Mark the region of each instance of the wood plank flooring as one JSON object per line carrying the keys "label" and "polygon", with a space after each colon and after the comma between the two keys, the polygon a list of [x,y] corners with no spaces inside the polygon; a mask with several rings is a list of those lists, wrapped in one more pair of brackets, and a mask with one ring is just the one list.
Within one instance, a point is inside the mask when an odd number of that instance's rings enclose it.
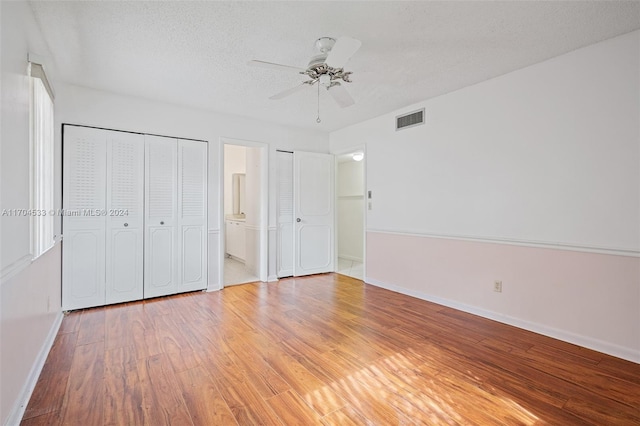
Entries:
{"label": "wood plank flooring", "polygon": [[341,275],[324,275],[229,287],[219,292],[201,292],[74,312],[65,317],[23,418],[22,425],[313,425],[441,425],[640,425],[640,365],[421,300],[384,290]]}

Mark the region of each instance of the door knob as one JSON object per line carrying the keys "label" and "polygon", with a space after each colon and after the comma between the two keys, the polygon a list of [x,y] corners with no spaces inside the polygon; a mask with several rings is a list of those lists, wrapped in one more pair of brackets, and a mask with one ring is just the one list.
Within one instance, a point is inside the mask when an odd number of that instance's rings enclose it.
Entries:
{"label": "door knob", "polygon": [[128,223],[124,223],[124,227],[128,227]]}
{"label": "door knob", "polygon": [[161,220],[160,225],[164,225],[164,221],[162,221]]}
{"label": "door knob", "polygon": [[301,218],[297,218],[296,221],[297,222],[301,222]]}

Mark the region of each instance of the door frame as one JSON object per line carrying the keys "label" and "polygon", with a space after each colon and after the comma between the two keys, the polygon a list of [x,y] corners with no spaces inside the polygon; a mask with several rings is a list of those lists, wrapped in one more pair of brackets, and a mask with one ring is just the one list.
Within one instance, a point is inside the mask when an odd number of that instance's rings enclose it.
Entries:
{"label": "door frame", "polygon": [[269,196],[268,192],[269,186],[268,178],[269,172],[269,144],[262,142],[226,137],[220,137],[219,142],[218,153],[220,161],[220,166],[218,176],[218,227],[219,231],[218,246],[218,275],[219,289],[225,288],[224,277],[225,236],[224,192],[224,144],[243,146],[249,148],[258,148],[262,150],[260,169],[261,189],[260,212],[260,268],[258,278],[263,282],[267,282],[268,276],[268,218],[269,210],[268,206]]}
{"label": "door frame", "polygon": [[366,145],[357,145],[346,148],[330,151],[334,156],[335,165],[334,168],[334,195],[335,199],[334,203],[335,209],[334,222],[334,257],[334,270],[338,270],[338,242],[339,232],[338,221],[339,217],[338,210],[338,169],[339,157],[345,155],[360,152],[364,153],[363,164],[363,181],[364,191],[363,195],[364,199],[362,214],[363,218],[363,282],[367,281],[366,273],[367,231],[367,213],[369,202],[371,202],[368,197],[367,172],[367,158]]}

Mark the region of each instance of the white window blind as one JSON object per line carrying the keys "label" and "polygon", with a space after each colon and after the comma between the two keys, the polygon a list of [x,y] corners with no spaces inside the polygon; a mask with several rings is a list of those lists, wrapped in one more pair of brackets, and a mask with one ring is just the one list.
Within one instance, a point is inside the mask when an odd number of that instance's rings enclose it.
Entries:
{"label": "white window blind", "polygon": [[31,63],[30,67],[31,81],[30,129],[31,179],[31,245],[32,255],[35,259],[54,245],[54,110],[51,90],[41,65]]}

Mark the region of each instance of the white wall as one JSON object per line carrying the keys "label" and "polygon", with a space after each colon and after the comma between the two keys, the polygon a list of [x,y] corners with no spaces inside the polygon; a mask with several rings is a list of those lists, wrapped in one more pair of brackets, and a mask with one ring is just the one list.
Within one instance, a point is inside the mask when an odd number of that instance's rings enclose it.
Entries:
{"label": "white wall", "polygon": [[224,144],[224,214],[227,215],[233,214],[233,174],[240,173],[242,174],[246,173],[246,148],[243,146]]}
{"label": "white wall", "polygon": [[[367,215],[367,252],[368,264],[366,274],[369,281],[522,325],[640,362],[640,131],[640,32],[636,31],[388,114],[336,132],[330,135],[331,152],[341,152],[353,146],[367,144],[367,189],[373,191],[373,209]],[[598,263],[598,274],[587,281],[573,270],[575,262],[556,262],[564,256],[558,250],[601,253],[587,261]],[[496,243],[545,248],[517,263],[509,258],[494,258]],[[426,125],[395,132],[394,116],[425,107]],[[464,241],[469,244],[457,247],[449,268],[426,268],[430,254],[449,248],[451,240]],[[491,268],[484,276],[474,278],[466,273],[474,270],[483,258]],[[504,279],[504,291],[498,300],[492,290],[494,279]],[[397,247],[421,248],[422,262]],[[624,265],[613,269],[611,257],[619,257]],[[404,235],[417,239],[409,244]],[[411,259],[412,264],[404,264],[400,259]],[[394,276],[390,271],[405,268]]]}
{"label": "white wall", "polygon": [[364,176],[364,162],[348,161],[338,163],[337,172],[337,214],[338,236],[338,257],[361,262],[363,261],[364,245]]}
{"label": "white wall", "polygon": [[[638,140],[638,91],[638,31],[427,101],[331,134],[332,151],[343,145],[367,143],[369,164],[372,168],[367,185],[374,191],[375,208],[369,216],[369,226],[374,229],[417,231],[436,234],[512,239],[635,251],[640,250]],[[395,115],[426,106],[426,125],[397,132],[393,128]],[[408,185],[421,190],[397,190]]]}
{"label": "white wall", "polygon": [[[22,412],[21,407],[35,382],[61,319],[60,252],[60,243],[33,261],[30,251],[29,219],[25,216],[20,217],[0,216],[0,261],[1,265],[0,280],[0,424],[17,424]],[[29,209],[29,86],[27,74],[27,53],[33,53],[47,59],[48,52],[27,2],[0,2],[1,28],[1,106],[0,125],[1,129],[0,162],[0,209]],[[58,140],[55,150],[57,158],[55,171],[58,191],[55,206],[60,207],[60,148]],[[55,70],[50,62],[45,62],[45,68],[51,83],[57,89]]]}
{"label": "white wall", "polygon": [[[275,162],[271,161],[277,149],[286,150],[299,150],[315,152],[328,152],[328,135],[321,133],[271,124],[236,116],[163,103],[71,85],[61,85],[57,101],[58,113],[56,122],[93,126],[119,130],[151,133],[168,136],[209,141],[209,289],[221,288],[219,273],[221,260],[220,249],[221,228],[224,218],[221,214],[222,195],[220,189],[222,176],[221,172],[222,138],[266,143],[268,147],[269,222],[269,238],[275,238]],[[270,250],[269,257],[275,256],[275,251]]]}

